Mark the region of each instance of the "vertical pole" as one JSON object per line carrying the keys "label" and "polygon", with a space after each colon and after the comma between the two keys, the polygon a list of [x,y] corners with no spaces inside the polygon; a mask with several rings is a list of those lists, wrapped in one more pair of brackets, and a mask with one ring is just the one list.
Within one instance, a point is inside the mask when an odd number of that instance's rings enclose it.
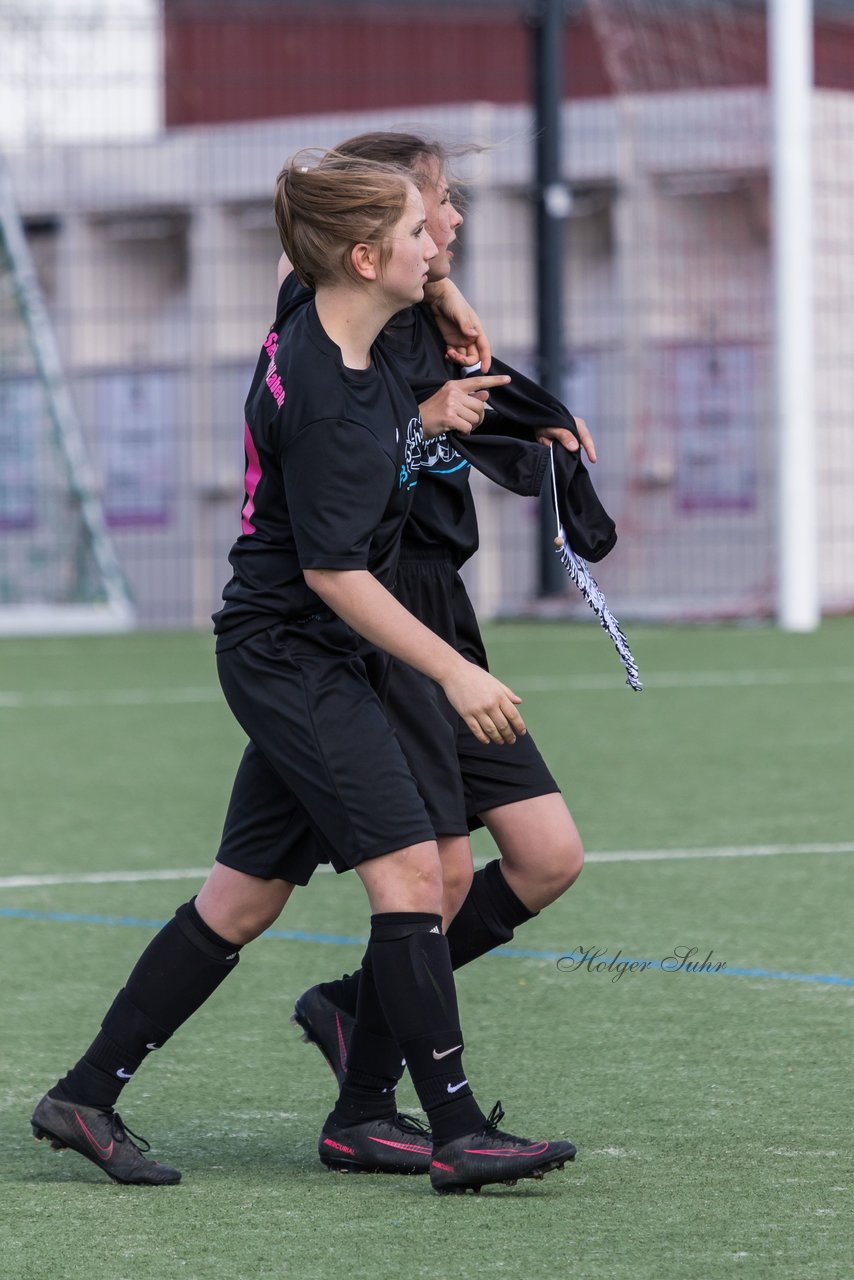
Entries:
{"label": "vertical pole", "polygon": [[[564,343],[564,294],[563,290],[564,224],[570,208],[570,191],[561,176],[561,123],[564,11],[564,0],[539,0],[532,15],[533,35],[532,41],[536,142],[535,169],[536,219],[537,372],[539,381],[544,388],[563,401]],[[555,523],[550,494],[544,491],[540,511],[539,567],[539,595],[544,596],[562,595],[566,586],[566,579],[554,550]]]}
{"label": "vertical pole", "polygon": [[778,579],[777,619],[784,631],[813,631],[821,620],[817,568],[817,490],[813,372],[813,332],[811,114],[813,48],[812,31],[812,0],[768,0],[769,87],[772,125],[771,181],[774,332],[774,405],[778,436],[775,444],[778,460],[777,513]]}

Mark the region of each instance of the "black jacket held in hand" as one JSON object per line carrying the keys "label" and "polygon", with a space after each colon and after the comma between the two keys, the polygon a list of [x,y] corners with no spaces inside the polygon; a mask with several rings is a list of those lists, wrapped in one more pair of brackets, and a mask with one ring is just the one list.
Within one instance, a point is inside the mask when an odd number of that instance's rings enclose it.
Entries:
{"label": "black jacket held in hand", "polygon": [[[491,390],[484,424],[467,437],[454,432],[454,445],[458,453],[489,479],[520,496],[537,496],[541,490],[549,459],[548,449],[536,441],[536,433],[547,428],[566,428],[578,435],[575,419],[562,403],[530,379],[495,357],[489,375],[510,375],[511,383]],[[616,526],[597,496],[580,451],[572,453],[556,443],[553,448],[558,514],[571,548],[576,554],[593,563],[600,561],[611,551],[617,540]],[[434,380],[421,384],[409,382],[419,403],[439,389]]]}

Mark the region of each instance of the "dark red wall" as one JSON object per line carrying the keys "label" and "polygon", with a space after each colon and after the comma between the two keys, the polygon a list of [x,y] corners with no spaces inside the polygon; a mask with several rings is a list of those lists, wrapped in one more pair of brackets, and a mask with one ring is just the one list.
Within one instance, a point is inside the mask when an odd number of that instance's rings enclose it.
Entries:
{"label": "dark red wall", "polygon": [[[291,115],[421,106],[483,100],[502,104],[531,101],[530,35],[519,6],[480,7],[362,3],[340,4],[258,0],[236,5],[218,0],[165,0],[165,115],[167,126],[272,118]],[[671,17],[613,29],[607,58],[587,13],[567,24],[564,40],[564,82],[569,98],[610,95],[616,87],[638,92],[700,86],[764,84],[767,77],[765,27],[761,14],[729,10],[726,21],[711,18],[705,30]],[[817,85],[854,90],[854,23],[821,21],[815,31]]]}
{"label": "dark red wall", "polygon": [[[485,10],[461,16],[453,10],[390,10],[363,6],[361,16],[320,7],[314,15],[306,3],[301,13],[241,7],[237,18],[233,6],[205,5],[168,0],[165,7],[165,113],[168,126],[306,114],[429,105],[485,100],[503,104],[530,100],[530,32],[520,19],[510,14],[491,16]],[[572,96],[597,96],[612,92],[589,22],[575,23],[567,35],[566,82]]]}

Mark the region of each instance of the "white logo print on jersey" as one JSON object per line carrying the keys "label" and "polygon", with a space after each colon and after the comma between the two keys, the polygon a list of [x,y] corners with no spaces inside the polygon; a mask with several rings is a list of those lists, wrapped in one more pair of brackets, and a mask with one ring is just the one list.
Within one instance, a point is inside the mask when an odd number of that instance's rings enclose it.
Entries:
{"label": "white logo print on jersey", "polygon": [[413,488],[417,481],[417,473],[423,462],[423,450],[425,444],[420,415],[408,420],[407,431],[404,455],[404,463],[401,467],[399,475],[399,487]]}
{"label": "white logo print on jersey", "polygon": [[424,440],[424,447],[421,460],[421,466],[443,472],[455,471],[470,464],[458,453],[447,434],[439,436]]}

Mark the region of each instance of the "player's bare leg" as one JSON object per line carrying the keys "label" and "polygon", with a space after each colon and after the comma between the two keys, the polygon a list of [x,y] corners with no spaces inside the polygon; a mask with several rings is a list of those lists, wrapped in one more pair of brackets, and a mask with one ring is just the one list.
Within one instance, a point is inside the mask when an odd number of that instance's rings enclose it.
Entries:
{"label": "player's bare leg", "polygon": [[582,870],[584,858],[582,841],[574,821],[561,795],[553,793],[497,807],[479,815],[493,838],[501,854],[501,871],[508,885],[531,913],[538,912],[556,900],[575,882]]}
{"label": "player's bare leg", "polygon": [[254,940],[278,919],[294,888],[293,884],[280,879],[264,880],[219,863],[215,863],[195,901],[199,914],[208,926],[223,938],[242,946]]}
{"label": "player's bare leg", "polygon": [[443,922],[446,933],[451,921],[456,915],[469,892],[474,874],[470,840],[468,836],[448,836],[439,838],[438,843],[442,872],[443,894]]}

